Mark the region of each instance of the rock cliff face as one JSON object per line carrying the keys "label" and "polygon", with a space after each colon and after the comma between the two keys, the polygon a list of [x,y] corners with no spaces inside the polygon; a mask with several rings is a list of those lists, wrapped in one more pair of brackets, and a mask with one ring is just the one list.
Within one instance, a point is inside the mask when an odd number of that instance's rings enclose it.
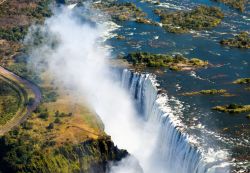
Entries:
{"label": "rock cliff face", "polygon": [[114,144],[109,137],[104,137],[99,139],[91,139],[79,144],[72,145],[74,144],[63,145],[57,148],[52,149],[49,151],[44,150],[40,152],[32,153],[32,157],[29,157],[29,147],[24,144],[20,147],[18,151],[12,149],[13,145],[9,145],[4,138],[1,139],[0,148],[0,173],[21,172],[58,173],[74,173],[80,172],[83,173],[104,173],[108,170],[109,162],[116,162],[120,160],[128,155],[127,151],[123,150],[119,150]]}

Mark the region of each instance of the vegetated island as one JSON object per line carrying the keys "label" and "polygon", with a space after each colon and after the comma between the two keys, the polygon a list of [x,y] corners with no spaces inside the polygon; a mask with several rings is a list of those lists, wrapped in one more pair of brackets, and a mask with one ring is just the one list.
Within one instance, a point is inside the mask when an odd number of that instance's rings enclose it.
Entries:
{"label": "vegetated island", "polygon": [[152,24],[153,22],[145,17],[148,16],[139,8],[137,8],[135,4],[129,2],[125,3],[113,2],[105,1],[101,1],[96,3],[95,4],[94,2],[93,7],[98,9],[111,16],[112,19],[116,21],[135,21],[139,23]]}
{"label": "vegetated island", "polygon": [[218,89],[212,89],[208,90],[203,90],[191,92],[187,92],[180,94],[184,96],[188,96],[203,95],[220,95],[227,94],[227,90],[222,89],[216,90]]}
{"label": "vegetated island", "polygon": [[177,33],[187,33],[193,30],[199,31],[202,30],[210,29],[220,24],[222,19],[224,18],[224,14],[223,13],[219,8],[215,7],[201,6],[197,6],[197,7],[190,11],[183,11],[169,12],[165,10],[161,9],[156,9],[154,12],[160,16],[162,25],[168,32]]}
{"label": "vegetated island", "polygon": [[247,2],[247,0],[212,0],[214,1],[223,3],[242,12],[245,10],[245,6]]}
{"label": "vegetated island", "polygon": [[239,79],[238,79],[232,82],[235,84],[250,84],[250,78],[241,78]]}
{"label": "vegetated island", "polygon": [[250,91],[250,87],[246,87],[245,90]]}
{"label": "vegetated island", "polygon": [[233,113],[235,113],[250,112],[250,105],[244,105],[232,104],[228,104],[230,105],[220,106],[216,106],[211,109],[215,110],[220,111],[222,112]]}
{"label": "vegetated island", "polygon": [[220,44],[232,47],[242,48],[246,48],[249,49],[250,47],[250,37],[248,32],[241,32],[241,33],[235,36],[234,38],[224,39],[220,41]]}
{"label": "vegetated island", "polygon": [[132,63],[134,67],[138,68],[153,67],[165,67],[175,71],[192,70],[194,70],[198,68],[203,68],[208,66],[209,65],[208,61],[204,61],[200,59],[196,58],[189,59],[179,54],[175,55],[161,54],[155,54],[144,52],[137,52],[133,53],[130,53],[122,58],[126,59],[129,63]]}

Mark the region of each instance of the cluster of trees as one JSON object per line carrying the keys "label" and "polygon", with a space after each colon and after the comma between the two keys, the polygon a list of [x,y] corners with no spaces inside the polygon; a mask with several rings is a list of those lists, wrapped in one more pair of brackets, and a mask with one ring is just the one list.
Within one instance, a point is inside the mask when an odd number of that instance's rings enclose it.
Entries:
{"label": "cluster of trees", "polygon": [[6,28],[7,29],[0,28],[0,39],[5,39],[11,41],[18,41],[23,39],[27,33],[28,29],[28,27],[26,26],[16,26],[18,27],[10,28],[12,29]]}
{"label": "cluster of trees", "polygon": [[42,88],[42,101],[45,102],[55,102],[57,99],[58,95],[54,90],[47,88]]}
{"label": "cluster of trees", "polygon": [[249,50],[250,46],[250,37],[248,32],[241,32],[241,33],[235,36],[234,38],[224,39],[220,42],[222,45],[226,45],[231,47],[244,48],[248,48]]}
{"label": "cluster of trees", "polygon": [[176,70],[181,70],[178,68],[178,64],[180,64],[192,66],[203,66],[208,65],[208,62],[206,61],[201,60],[197,58],[188,59],[182,55],[178,54],[173,56],[172,55],[164,54],[153,54],[145,52],[137,52],[133,53],[130,53],[126,56],[123,58],[136,65],[144,65],[148,67],[168,67],[173,70],[175,70],[175,67],[177,68]]}
{"label": "cluster of trees", "polygon": [[178,33],[185,33],[190,31],[191,30],[201,30],[208,29],[212,28],[216,26],[220,23],[224,16],[223,12],[218,8],[216,7],[199,6],[197,7],[191,11],[186,11],[168,12],[164,10],[158,10],[160,9],[155,10],[155,13],[159,15],[161,18],[161,22],[163,23],[163,27],[169,32]]}

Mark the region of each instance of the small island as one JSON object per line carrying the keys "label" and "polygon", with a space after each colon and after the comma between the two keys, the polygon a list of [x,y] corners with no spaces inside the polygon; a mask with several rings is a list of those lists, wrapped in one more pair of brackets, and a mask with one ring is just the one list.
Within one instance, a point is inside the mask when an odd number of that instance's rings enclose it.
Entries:
{"label": "small island", "polygon": [[214,1],[223,3],[242,12],[245,10],[245,6],[247,2],[246,0],[212,0]]}
{"label": "small island", "polygon": [[245,89],[246,91],[250,91],[250,87],[246,87]]}
{"label": "small island", "polygon": [[175,55],[161,54],[155,54],[144,52],[136,52],[134,53],[130,53],[126,56],[122,57],[125,59],[130,63],[131,63],[136,67],[142,68],[145,67],[166,67],[170,69],[171,70],[177,71],[190,70],[194,70],[198,68],[206,67],[209,65],[208,61],[204,61],[200,59],[196,58],[189,59],[179,54]]}
{"label": "small island", "polygon": [[220,106],[216,106],[211,109],[216,110],[221,112],[234,113],[250,112],[250,105],[244,105],[232,104],[228,104],[230,105]]}
{"label": "small island", "polygon": [[211,89],[209,90],[205,90],[190,92],[186,92],[181,94],[181,95],[186,96],[203,95],[217,95],[226,94],[227,92],[227,90],[221,89],[219,90],[215,89]]}
{"label": "small island", "polygon": [[146,13],[145,13],[139,8],[137,8],[135,4],[127,2],[128,3],[122,3],[105,1],[101,1],[93,4],[93,7],[98,9],[111,16],[112,19],[116,21],[135,21],[139,23],[151,24],[152,22],[148,19],[146,17]]}
{"label": "small island", "polygon": [[250,84],[250,78],[241,78],[236,80],[232,83],[237,84]]}
{"label": "small island", "polygon": [[224,39],[220,41],[220,44],[232,47],[242,48],[246,48],[249,49],[250,47],[250,37],[248,32],[241,32],[241,33],[235,36],[234,38]]}
{"label": "small island", "polygon": [[157,9],[154,12],[160,16],[163,26],[168,32],[177,33],[187,33],[193,30],[199,31],[202,30],[210,29],[220,24],[222,19],[224,18],[224,14],[223,13],[220,9],[216,7],[199,6],[194,9],[190,11],[185,11],[169,12],[165,10]]}

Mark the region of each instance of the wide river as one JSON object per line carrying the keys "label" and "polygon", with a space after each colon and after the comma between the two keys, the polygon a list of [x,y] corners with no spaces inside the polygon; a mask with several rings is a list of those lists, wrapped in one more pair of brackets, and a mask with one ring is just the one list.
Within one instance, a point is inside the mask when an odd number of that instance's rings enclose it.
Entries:
{"label": "wide river", "polygon": [[[232,84],[232,82],[238,78],[250,77],[250,51],[246,49],[231,48],[219,45],[221,39],[232,37],[242,31],[250,31],[250,8],[248,4],[245,11],[243,13],[222,4],[209,0],[161,0],[159,6],[149,2],[130,0],[125,2],[130,2],[134,3],[145,12],[147,13],[148,17],[154,21],[159,22],[160,18],[153,13],[154,9],[161,7],[171,10],[187,10],[201,4],[220,7],[226,15],[223,21],[219,26],[211,30],[186,34],[174,34],[166,32],[162,27],[137,23],[135,22],[122,22],[118,23],[121,27],[114,31],[116,34],[125,36],[126,40],[118,40],[114,38],[109,39],[108,42],[113,48],[113,53],[116,54],[138,51],[142,51],[154,53],[168,53],[170,54],[181,53],[188,57],[196,57],[204,60],[208,60],[214,67],[192,71],[176,72],[163,69],[163,73],[158,73],[153,69],[148,69],[149,72],[157,74],[157,79],[161,87],[166,90],[169,98],[169,102],[175,115],[180,117],[181,119],[188,128],[185,129],[188,133],[193,135],[203,147],[207,146],[228,151],[237,161],[238,167],[240,163],[247,172],[250,168],[250,120],[246,118],[247,113],[233,114],[221,113],[210,109],[218,105],[223,105],[232,103],[243,104],[250,104],[250,91],[245,90],[243,86]],[[203,90],[204,89],[226,89],[229,93],[235,95],[230,97],[212,95],[208,96],[201,95],[197,96],[182,96],[181,93],[186,92]],[[126,1],[119,0],[121,3]]]}

